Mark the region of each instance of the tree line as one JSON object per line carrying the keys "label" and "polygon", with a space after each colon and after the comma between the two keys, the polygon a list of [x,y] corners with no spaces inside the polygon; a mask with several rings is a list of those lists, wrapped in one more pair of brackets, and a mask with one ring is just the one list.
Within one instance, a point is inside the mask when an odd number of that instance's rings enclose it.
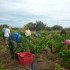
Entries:
{"label": "tree line", "polygon": [[[46,30],[50,31],[53,30],[59,30],[63,29],[63,27],[59,25],[55,25],[51,27],[48,26],[41,21],[36,21],[35,23],[31,22],[30,22],[24,26],[24,29],[29,28],[31,30],[37,30],[35,31]],[[66,28],[69,30],[70,30],[70,28]]]}
{"label": "tree line", "polygon": [[[30,22],[25,25],[24,25],[23,29],[25,29],[29,28],[31,30],[40,31],[41,30],[45,30],[49,31],[54,30],[59,30],[63,29],[63,27],[59,25],[55,25],[51,27],[47,26],[46,24],[41,21],[36,21],[35,23],[31,22]],[[9,27],[7,24],[3,24],[5,25],[0,25],[0,29],[4,27]],[[15,28],[11,27],[11,28],[16,29],[20,29],[17,27]],[[70,30],[70,28],[65,28],[66,30]]]}

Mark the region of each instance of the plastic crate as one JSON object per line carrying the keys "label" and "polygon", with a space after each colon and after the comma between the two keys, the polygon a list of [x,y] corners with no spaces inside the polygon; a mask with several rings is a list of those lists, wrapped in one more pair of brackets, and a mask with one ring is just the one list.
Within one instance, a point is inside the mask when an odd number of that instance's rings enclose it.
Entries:
{"label": "plastic crate", "polygon": [[23,65],[27,65],[32,64],[33,59],[34,61],[35,55],[29,52],[20,52],[19,54],[18,52],[18,56],[19,62]]}

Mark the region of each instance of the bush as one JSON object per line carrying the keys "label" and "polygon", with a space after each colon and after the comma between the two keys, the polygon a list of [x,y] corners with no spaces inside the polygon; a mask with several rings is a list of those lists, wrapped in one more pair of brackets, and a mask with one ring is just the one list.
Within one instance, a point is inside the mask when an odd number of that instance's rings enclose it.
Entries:
{"label": "bush", "polygon": [[6,66],[3,64],[4,65],[0,65],[0,70],[6,70]]}
{"label": "bush", "polygon": [[70,68],[70,51],[68,50],[61,50],[63,51],[59,52],[59,55],[62,59],[63,57],[63,59],[65,62],[66,67]]}
{"label": "bush", "polygon": [[60,64],[56,63],[55,66],[55,70],[64,70],[61,66]]}

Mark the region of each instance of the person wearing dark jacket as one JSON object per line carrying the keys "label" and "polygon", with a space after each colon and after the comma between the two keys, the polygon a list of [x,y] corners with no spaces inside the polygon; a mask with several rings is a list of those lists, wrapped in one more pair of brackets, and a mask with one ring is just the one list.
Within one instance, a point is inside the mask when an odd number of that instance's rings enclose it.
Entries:
{"label": "person wearing dark jacket", "polygon": [[18,42],[20,45],[21,41],[21,37],[20,33],[14,32],[16,33],[11,34],[9,37],[9,47],[11,55],[11,59],[12,58],[16,59],[17,58],[16,49],[18,45]]}
{"label": "person wearing dark jacket", "polygon": [[60,35],[66,35],[66,32],[63,28],[60,33]]}

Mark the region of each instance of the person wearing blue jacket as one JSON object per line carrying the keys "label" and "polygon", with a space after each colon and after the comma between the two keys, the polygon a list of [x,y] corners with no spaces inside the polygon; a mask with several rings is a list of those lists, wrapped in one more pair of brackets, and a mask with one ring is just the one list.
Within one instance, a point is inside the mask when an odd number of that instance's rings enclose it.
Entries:
{"label": "person wearing blue jacket", "polygon": [[17,32],[14,33],[12,33],[9,37],[9,41],[8,39],[9,43],[9,47],[11,55],[11,58],[16,59],[17,58],[16,54],[17,56],[16,51],[16,49],[18,45],[18,43],[21,43],[21,34]]}

